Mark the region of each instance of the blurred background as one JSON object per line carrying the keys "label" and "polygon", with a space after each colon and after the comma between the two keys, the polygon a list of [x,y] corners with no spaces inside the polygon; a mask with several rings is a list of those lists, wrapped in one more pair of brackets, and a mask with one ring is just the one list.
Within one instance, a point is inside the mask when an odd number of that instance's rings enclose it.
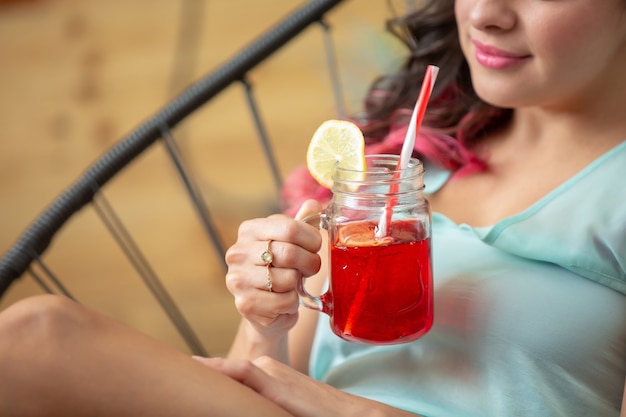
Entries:
{"label": "blurred background", "polygon": [[[0,0],[0,253],[4,253],[34,219],[97,158],[194,81],[218,67],[304,2],[293,0]],[[227,350],[239,319],[225,284],[222,260],[214,253],[162,147],[153,146],[105,187],[104,193],[210,353],[219,355]],[[268,215],[278,210],[278,195],[247,109],[243,86],[234,84],[198,111],[177,132],[177,139],[187,161],[200,179],[200,187],[226,246],[235,242],[238,224],[248,218]],[[54,241],[45,258],[79,301],[181,349],[188,349],[90,207],[75,215]],[[250,78],[283,177],[303,163],[308,140],[322,121],[337,117],[322,45],[321,28],[313,25],[255,70]],[[400,63],[400,47],[385,33],[384,21],[394,13],[387,0],[346,0],[329,14],[326,21],[332,26],[348,113],[358,111],[364,91],[372,79]],[[44,292],[26,276],[15,283],[0,301],[0,309],[20,298]]]}

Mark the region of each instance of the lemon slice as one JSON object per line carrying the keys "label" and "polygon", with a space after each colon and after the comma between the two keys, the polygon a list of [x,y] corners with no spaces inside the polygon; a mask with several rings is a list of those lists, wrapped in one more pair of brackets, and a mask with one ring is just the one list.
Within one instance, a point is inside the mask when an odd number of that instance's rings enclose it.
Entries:
{"label": "lemon slice", "polygon": [[381,238],[376,237],[377,224],[370,222],[356,222],[352,223],[344,224],[337,229],[335,246],[356,247],[362,247],[383,246],[388,245],[394,242],[394,238],[390,236],[385,236]]}
{"label": "lemon slice", "polygon": [[[364,138],[360,129],[352,122],[340,120],[327,120],[321,124],[314,134],[309,144],[306,157],[307,167],[310,173],[316,181],[326,188],[331,188],[333,184],[332,173],[335,164],[345,169],[363,172],[366,168],[364,149]],[[354,179],[359,179],[357,172]]]}

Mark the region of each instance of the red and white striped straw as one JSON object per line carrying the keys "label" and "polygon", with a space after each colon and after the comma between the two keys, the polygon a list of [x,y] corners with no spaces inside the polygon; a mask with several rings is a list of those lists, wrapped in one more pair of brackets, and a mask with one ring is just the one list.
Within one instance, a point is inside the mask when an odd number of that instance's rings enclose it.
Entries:
{"label": "red and white striped straw", "polygon": [[413,151],[417,133],[420,129],[429,100],[439,71],[438,67],[430,65],[427,68],[420,92],[414,108],[402,148],[398,165],[398,169],[404,169],[407,167]]}
{"label": "red and white striped straw", "polygon": [[[428,103],[439,71],[438,66],[429,65],[426,70],[420,92],[414,108],[402,148],[400,156],[393,179],[397,180],[400,174],[399,170],[407,168],[412,155],[418,131],[421,126]],[[379,221],[378,227],[376,231],[376,237],[381,238],[387,236],[387,229],[391,221],[395,199],[392,197],[387,200],[385,210]],[[398,190],[398,183],[395,182],[391,185],[390,194],[395,194]]]}

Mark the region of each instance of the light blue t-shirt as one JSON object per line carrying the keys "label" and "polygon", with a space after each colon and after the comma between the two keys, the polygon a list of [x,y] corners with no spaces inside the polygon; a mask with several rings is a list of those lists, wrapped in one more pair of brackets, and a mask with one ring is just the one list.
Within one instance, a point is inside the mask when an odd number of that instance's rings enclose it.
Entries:
{"label": "light blue t-shirt", "polygon": [[[477,228],[457,224],[439,213],[433,214],[433,254],[435,322],[431,331],[416,342],[392,346],[368,346],[345,342],[331,332],[326,315],[321,317],[313,347],[310,372],[313,377],[346,391],[428,417],[618,416],[626,375],[626,141],[606,154],[528,209],[489,228]],[[440,178],[426,177],[427,188],[433,190],[445,182],[447,175],[433,171]]]}

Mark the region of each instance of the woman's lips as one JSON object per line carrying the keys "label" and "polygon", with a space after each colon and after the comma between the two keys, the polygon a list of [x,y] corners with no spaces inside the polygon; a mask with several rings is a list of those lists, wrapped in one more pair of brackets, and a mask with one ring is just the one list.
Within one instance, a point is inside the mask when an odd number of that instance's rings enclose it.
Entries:
{"label": "woman's lips", "polygon": [[475,47],[475,57],[479,64],[491,69],[505,69],[519,64],[531,56],[529,55],[516,54],[485,44],[475,40],[471,40]]}

